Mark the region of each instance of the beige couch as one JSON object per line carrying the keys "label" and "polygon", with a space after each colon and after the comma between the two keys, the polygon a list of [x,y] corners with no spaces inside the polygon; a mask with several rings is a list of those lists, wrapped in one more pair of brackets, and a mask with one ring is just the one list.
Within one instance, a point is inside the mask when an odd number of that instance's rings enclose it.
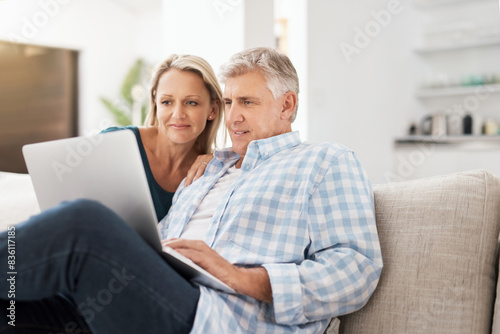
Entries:
{"label": "beige couch", "polygon": [[367,305],[359,311],[341,318],[340,333],[359,334],[395,333],[446,333],[459,334],[500,333],[500,302],[495,296],[500,294],[498,276],[500,209],[500,180],[485,171],[480,170],[397,183],[374,185],[376,216],[384,263],[384,268],[377,288]]}
{"label": "beige couch", "polygon": [[[500,333],[500,301],[496,300],[498,273],[498,241],[500,221],[500,179],[480,170],[404,182],[374,185],[376,212],[384,263],[384,267],[378,288],[366,306],[360,310],[341,318],[340,333],[358,334],[447,333],[459,334]],[[38,211],[32,187],[26,175],[0,173],[0,219],[2,229],[8,223],[14,223]]]}

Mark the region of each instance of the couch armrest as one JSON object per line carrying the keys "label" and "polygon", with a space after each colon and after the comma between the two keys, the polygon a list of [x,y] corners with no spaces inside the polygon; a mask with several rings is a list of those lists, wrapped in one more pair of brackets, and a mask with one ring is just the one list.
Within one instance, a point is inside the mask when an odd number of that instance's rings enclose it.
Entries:
{"label": "couch armrest", "polygon": [[20,174],[16,173],[0,172],[0,231],[6,230],[8,225],[16,224],[25,220],[31,216],[40,212],[39,207],[35,193],[29,174]]}

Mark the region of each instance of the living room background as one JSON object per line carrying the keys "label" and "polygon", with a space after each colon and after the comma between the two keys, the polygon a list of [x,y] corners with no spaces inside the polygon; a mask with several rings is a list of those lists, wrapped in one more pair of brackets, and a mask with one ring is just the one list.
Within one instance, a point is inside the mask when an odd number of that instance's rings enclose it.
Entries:
{"label": "living room background", "polygon": [[[87,134],[113,122],[113,118],[98,98],[105,96],[118,96],[120,86],[129,68],[139,59],[153,65],[171,53],[194,53],[206,58],[216,70],[232,54],[248,47],[259,46],[275,47],[278,37],[285,35],[286,48],[299,73],[301,87],[299,115],[293,129],[300,131],[304,140],[317,141],[338,141],[356,151],[373,181],[377,183],[413,177],[398,171],[400,161],[395,148],[395,139],[407,135],[412,122],[419,125],[422,118],[436,107],[444,109],[457,103],[453,98],[422,100],[415,96],[421,84],[440,71],[459,77],[463,74],[488,73],[500,75],[500,47],[498,43],[475,50],[423,55],[415,51],[428,31],[460,23],[488,23],[494,30],[500,23],[498,1],[488,0],[465,1],[421,0],[408,1],[386,0],[340,1],[274,0],[194,0],[184,1],[166,0],[130,1],[108,0],[30,0],[20,1],[0,0],[0,40],[72,49],[79,52],[79,134]],[[499,120],[500,96],[493,91],[481,104],[479,114]],[[277,20],[286,25],[276,25]]]}

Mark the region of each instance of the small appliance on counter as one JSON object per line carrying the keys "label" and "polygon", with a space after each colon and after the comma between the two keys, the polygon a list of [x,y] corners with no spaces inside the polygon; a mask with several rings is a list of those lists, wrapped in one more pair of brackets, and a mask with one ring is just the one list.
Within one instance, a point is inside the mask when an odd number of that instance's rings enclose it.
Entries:
{"label": "small appliance on counter", "polygon": [[421,123],[421,131],[422,135],[443,136],[447,135],[448,131],[447,120],[447,116],[443,113],[436,113],[424,117]]}

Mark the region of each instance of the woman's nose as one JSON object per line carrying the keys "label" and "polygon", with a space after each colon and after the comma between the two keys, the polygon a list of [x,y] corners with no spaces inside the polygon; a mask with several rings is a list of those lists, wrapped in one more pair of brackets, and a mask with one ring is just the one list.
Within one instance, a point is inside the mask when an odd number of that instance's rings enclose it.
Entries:
{"label": "woman's nose", "polygon": [[184,106],[180,103],[179,103],[175,105],[173,109],[172,117],[180,119],[184,118],[186,114],[184,108]]}

